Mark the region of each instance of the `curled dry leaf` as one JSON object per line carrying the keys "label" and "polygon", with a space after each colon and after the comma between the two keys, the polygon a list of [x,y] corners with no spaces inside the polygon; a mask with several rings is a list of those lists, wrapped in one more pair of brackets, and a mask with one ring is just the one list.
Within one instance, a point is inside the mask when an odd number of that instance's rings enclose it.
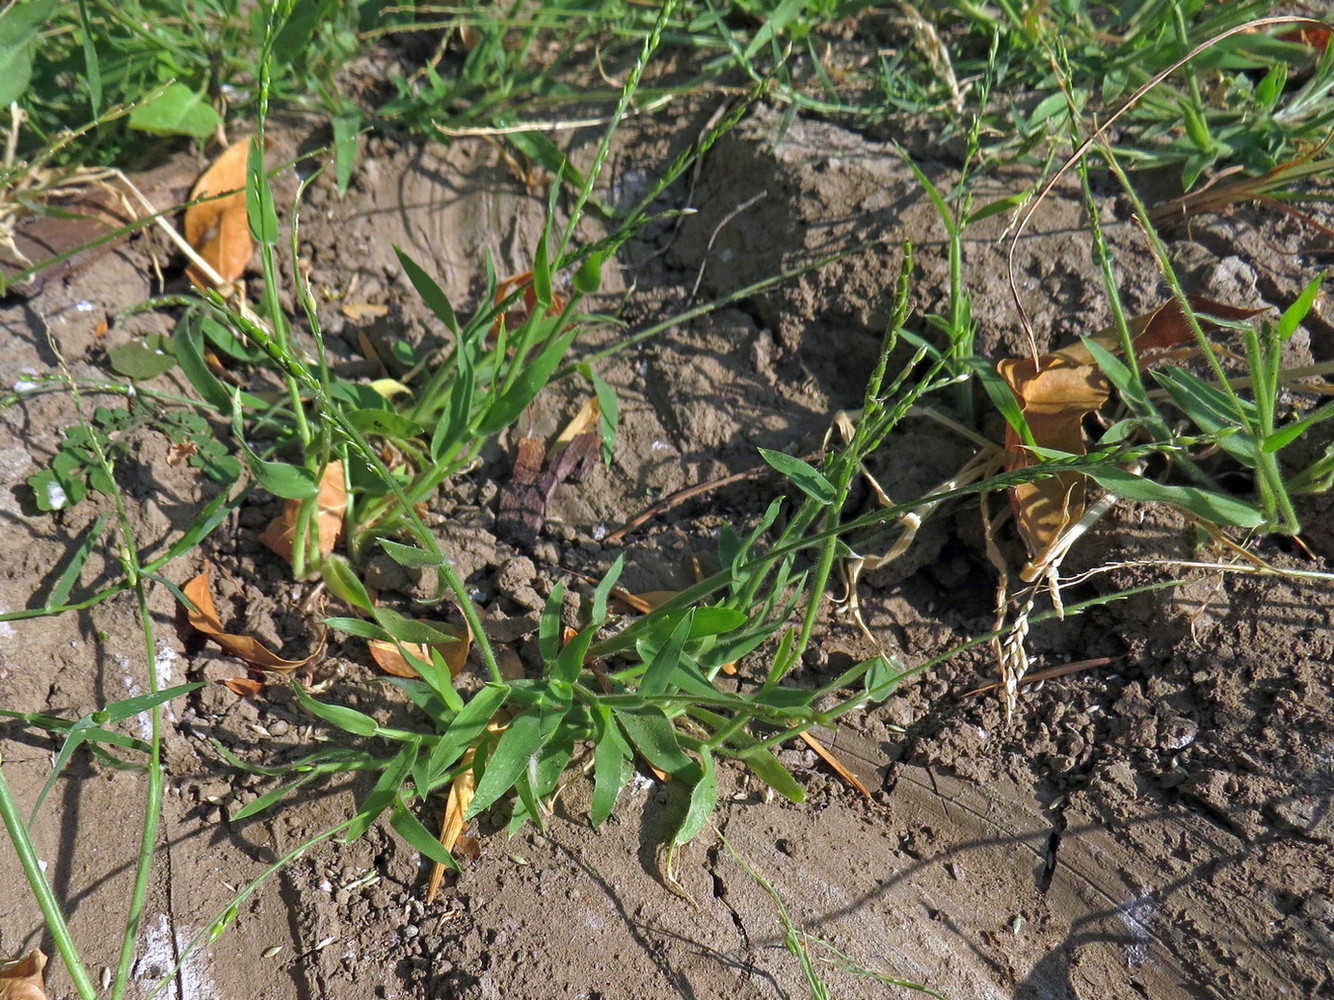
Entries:
{"label": "curled dry leaf", "polygon": [[[341,533],[347,506],[347,492],[342,462],[332,461],[327,465],[321,478],[317,498],[318,511],[316,519],[319,553],[324,556],[332,552]],[[271,521],[258,538],[261,542],[286,561],[292,561],[295,530],[302,501],[288,500],[281,513]]]}
{"label": "curled dry leaf", "polygon": [[[457,676],[462,670],[470,651],[472,635],[466,624],[457,625],[451,624],[429,623],[431,627],[454,637],[457,641],[432,645],[449,667],[452,676]],[[420,677],[419,673],[404,657],[395,642],[383,640],[370,640],[368,644],[372,657],[380,668],[391,675],[408,678]],[[428,647],[422,644],[402,643],[403,648],[412,655],[424,660],[429,660]]]}
{"label": "curled dry leaf", "polygon": [[[1031,358],[1008,358],[998,363],[996,368],[1015,393],[1036,445],[1081,455],[1086,452],[1081,424],[1087,414],[1100,408],[1107,400],[1111,389],[1100,369],[1094,363],[1078,364],[1058,355],[1043,355],[1036,366]],[[1019,530],[1030,557],[1030,563],[1038,563],[1067,527],[1083,516],[1085,480],[1081,473],[1072,471],[1010,488],[1010,495]],[[1014,429],[1007,426],[1005,447],[1007,471],[1027,467],[1037,461]]]}
{"label": "curled dry leaf", "polygon": [[47,961],[47,956],[39,949],[34,949],[20,958],[0,963],[0,1000],[47,1000],[42,973]]}
{"label": "curled dry leaf", "polygon": [[217,643],[225,652],[238,657],[257,669],[288,672],[310,663],[323,650],[323,640],[311,655],[299,660],[287,660],[274,653],[254,637],[224,632],[210,590],[210,572],[207,565],[202,572],[182,588],[184,595],[195,607],[194,611],[187,606],[187,616],[191,625]]}
{"label": "curled dry leaf", "polygon": [[[253,253],[253,244],[249,229],[245,196],[247,159],[251,139],[247,138],[235,142],[225,150],[201,176],[190,193],[190,201],[197,202],[185,210],[183,230],[186,241],[229,283],[243,275]],[[202,289],[212,287],[213,282],[192,263],[187,269],[187,275],[193,284]]]}
{"label": "curled dry leaf", "polygon": [[[1038,358],[1036,366],[1031,358],[1005,359],[996,368],[1014,392],[1037,445],[1080,455],[1086,452],[1082,429],[1084,417],[1102,407],[1110,395],[1110,385],[1082,341]],[[1041,564],[1052,546],[1083,513],[1085,477],[1078,472],[1070,472],[1011,488],[1010,496],[1018,527],[1030,557],[1030,567]],[[1181,305],[1174,299],[1129,322],[1136,359],[1145,365],[1170,359],[1178,360],[1198,350],[1195,336]],[[1256,315],[1260,310],[1236,307],[1196,295],[1187,298],[1206,336],[1221,328],[1208,317],[1237,321]],[[1006,470],[1025,468],[1035,461],[1013,428],[1006,428]],[[1116,332],[1104,330],[1090,338],[1114,353],[1120,348]]]}

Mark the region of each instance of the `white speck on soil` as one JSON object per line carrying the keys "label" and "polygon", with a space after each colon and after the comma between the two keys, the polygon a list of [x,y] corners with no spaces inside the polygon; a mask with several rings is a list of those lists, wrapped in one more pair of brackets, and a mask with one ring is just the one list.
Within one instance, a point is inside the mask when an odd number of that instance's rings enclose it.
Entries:
{"label": "white speck on soil", "polygon": [[[150,920],[145,928],[143,952],[134,967],[134,978],[146,984],[155,982],[167,975],[175,964],[177,955],[186,948],[194,933],[189,927],[179,929],[173,946],[170,923],[166,914],[159,913]],[[210,1000],[218,995],[212,983],[204,974],[204,954],[197,950],[186,957],[179,971],[179,976],[159,994],[165,1000],[184,1000],[177,991],[178,982],[188,1000]]]}
{"label": "white speck on soil", "polygon": [[1154,938],[1147,926],[1156,916],[1156,907],[1151,894],[1142,894],[1117,907],[1117,915],[1130,933],[1133,940],[1125,948],[1127,967],[1132,968],[1141,967],[1149,961],[1148,947]]}

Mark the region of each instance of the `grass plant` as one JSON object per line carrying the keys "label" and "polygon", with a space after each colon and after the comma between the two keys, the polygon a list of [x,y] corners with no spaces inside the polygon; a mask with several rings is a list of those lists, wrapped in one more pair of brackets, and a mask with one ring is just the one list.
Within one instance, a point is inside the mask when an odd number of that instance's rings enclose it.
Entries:
{"label": "grass plant", "polygon": [[[1171,503],[1213,527],[1296,533],[1294,495],[1334,483],[1334,448],[1297,469],[1281,462],[1284,451],[1334,415],[1334,405],[1285,409],[1280,350],[1313,307],[1316,279],[1276,323],[1240,324],[1245,385],[1222,369],[1170,265],[1125,164],[1173,167],[1189,189],[1205,171],[1228,162],[1262,174],[1325,135],[1331,115],[1319,99],[1334,85],[1328,52],[1315,61],[1298,42],[1247,35],[1172,74],[1102,145],[1191,324],[1204,375],[1180,368],[1146,371],[1137,360],[1087,169],[1081,160],[1096,255],[1124,351],[1087,346],[1126,408],[1086,456],[1033,449],[1039,462],[858,516],[847,509],[855,477],[914,407],[948,396],[971,422],[979,379],[1023,436],[1020,413],[977,355],[962,232],[972,222],[1023,202],[1023,194],[975,209],[968,183],[1007,158],[1051,156],[1050,134],[1069,135],[1099,105],[1130,92],[1208,36],[1238,25],[1268,5],[1244,2],[1224,9],[1150,1],[1117,6],[1065,3],[1030,11],[1008,2],[960,5],[934,23],[914,7],[917,47],[860,67],[853,83],[838,83],[822,41],[838,19],[873,17],[872,4],[820,2],[514,5],[493,18],[472,2],[437,12],[377,3],[245,6],[200,0],[134,6],[43,1],[7,8],[11,95],[48,150],[73,121],[105,118],[108,107],[149,95],[126,119],[131,127],[201,136],[220,123],[216,101],[233,94],[233,110],[252,109],[260,138],[252,145],[245,192],[264,276],[254,310],[215,291],[184,310],[171,341],[111,359],[128,382],[56,382],[15,391],[6,401],[56,388],[69,392],[82,413],[87,395],[119,398],[68,432],[58,459],[29,483],[53,511],[95,494],[109,502],[37,608],[0,615],[0,621],[80,609],[127,590],[136,595],[144,639],[148,693],[75,719],[0,712],[64,738],[45,793],[80,746],[110,764],[146,770],[142,839],[112,994],[126,993],[162,805],[160,705],[199,685],[159,690],[146,593],[168,562],[188,554],[246,498],[247,490],[222,489],[179,539],[146,562],[115,472],[126,433],[150,421],[194,442],[202,468],[231,488],[245,467],[252,482],[278,497],[300,501],[292,563],[297,578],[316,573],[348,610],[327,623],[354,637],[388,641],[419,671],[396,682],[421,714],[412,728],[384,724],[375,714],[315,698],[298,686],[298,702],[340,735],[337,742],[281,769],[229,760],[279,780],[233,818],[243,820],[280,805],[308,783],[359,770],[375,781],[351,817],[283,857],[233,900],[202,936],[220,934],[261,880],[312,844],[334,835],[353,840],[383,815],[409,844],[441,865],[458,866],[419,818],[422,802],[465,775],[473,776],[469,817],[511,800],[509,826],[542,825],[563,782],[580,762],[590,762],[592,822],[610,815],[638,760],[690,789],[671,846],[680,847],[704,831],[717,805],[717,766],[737,761],[756,779],[800,802],[802,788],[773,751],[813,724],[883,701],[901,681],[947,657],[1001,637],[993,631],[910,669],[886,656],[871,657],[813,688],[792,683],[826,607],[826,587],[850,537],[866,529],[902,532],[901,518],[1020,484],[1076,471],[1126,498]],[[603,266],[650,219],[650,205],[761,96],[865,123],[887,106],[945,106],[974,95],[970,114],[951,119],[964,136],[964,173],[950,192],[913,165],[948,232],[948,313],[914,333],[912,247],[905,246],[896,302],[865,392],[861,419],[846,442],[817,465],[772,451],[762,458],[786,478],[784,495],[751,524],[721,531],[717,573],[631,623],[616,622],[608,609],[625,563],[618,558],[580,606],[580,627],[563,634],[564,588],[550,593],[539,627],[540,669],[509,679],[502,671],[466,586],[418,511],[554,380],[592,368],[606,352],[653,334],[654,327],[597,353],[580,340],[604,320],[586,311]],[[504,295],[491,268],[481,304],[463,321],[436,281],[408,255],[398,254],[405,273],[439,322],[442,348],[404,356],[411,371],[399,396],[336,377],[330,370],[310,289],[297,284],[298,318],[282,308],[280,255],[289,249],[295,263],[299,204],[285,240],[261,150],[272,102],[307,102],[335,116],[335,173],[345,187],[359,123],[338,90],[338,71],[367,36],[444,17],[439,55],[375,113],[423,130],[513,124],[513,118],[598,100],[611,106],[604,137],[589,168],[577,172],[532,130],[510,140],[552,173],[546,226],[526,286]],[[702,86],[701,81],[736,80],[741,101],[671,165],[638,205],[608,210],[595,198],[613,134],[638,105]],[[457,688],[444,657],[412,648],[449,642],[449,635],[374,600],[358,574],[376,552],[439,577],[437,600],[449,599],[467,622],[486,672],[477,690]],[[0,813],[79,996],[95,994],[1,773]],[[348,557],[322,552],[315,529],[319,486],[326,468],[340,461],[348,477]],[[206,349],[267,370],[282,386],[276,402],[219,381],[205,361]],[[598,48],[625,81],[606,90],[569,92],[561,60]],[[122,578],[96,595],[70,600],[92,551],[110,541]],[[809,946],[771,885],[737,859],[773,899],[814,996],[828,996]],[[1039,102],[999,136],[994,100],[1061,80],[1060,100]],[[88,142],[67,142],[60,155],[79,162],[119,158],[123,134],[94,129]],[[651,77],[663,45],[694,54],[701,68],[686,83]],[[1239,498],[1221,485],[1213,449],[1255,478],[1255,499]],[[613,235],[588,246],[575,245],[584,211],[611,211]],[[182,398],[138,383],[177,365],[198,398]],[[955,93],[920,78],[946,39]],[[1164,457],[1189,484],[1129,472]],[[129,738],[114,725],[146,710],[151,736]],[[215,426],[231,426],[235,451],[203,450]],[[1102,595],[1049,613],[1076,614],[1127,594]],[[747,661],[735,691],[718,684],[723,669]],[[61,73],[86,83],[78,99],[57,88]],[[511,328],[511,308],[527,294],[532,299]],[[1307,73],[1296,90],[1284,87],[1289,73]],[[49,62],[35,60],[37,45],[50,46]]]}

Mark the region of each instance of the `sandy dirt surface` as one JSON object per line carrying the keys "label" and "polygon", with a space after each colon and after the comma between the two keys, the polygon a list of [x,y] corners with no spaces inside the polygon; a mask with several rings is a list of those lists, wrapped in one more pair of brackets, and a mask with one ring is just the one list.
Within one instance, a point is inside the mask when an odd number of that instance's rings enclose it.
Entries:
{"label": "sandy dirt surface", "polygon": [[[480,823],[481,856],[428,907],[421,902],[429,865],[385,827],[349,845],[317,844],[247,898],[224,936],[195,950],[162,996],[192,1000],[445,997],[466,1000],[785,998],[808,995],[773,901],[737,858],[769,880],[796,924],[854,961],[957,999],[1316,997],[1334,992],[1334,608],[1327,587],[1207,573],[1186,587],[1144,593],[1032,631],[1034,669],[1102,657],[1101,664],[1026,691],[1009,723],[994,693],[961,696],[995,676],[985,645],[954,657],[825,737],[872,786],[864,800],[798,743],[782,755],[809,791],[803,805],[771,800],[748,774],[723,766],[718,823],[675,857],[672,887],[663,850],[684,805],[681,789],[640,776],[603,829],[587,825],[589,782],[573,780],[546,829],[505,837],[503,808]],[[717,525],[751,520],[782,487],[766,477],[713,491],[659,516],[617,544],[603,538],[667,492],[757,465],[757,446],[801,454],[816,448],[836,411],[858,405],[888,311],[905,237],[916,244],[915,316],[942,309],[949,284],[942,227],[893,146],[836,126],[757,111],[661,207],[696,210],[627,246],[603,290],[632,330],[840,248],[871,239],[875,247],[645,341],[598,366],[622,400],[614,461],[556,492],[536,546],[520,552],[495,535],[496,498],[513,465],[508,433],[432,507],[429,517],[490,622],[531,662],[537,613],[553,584],[601,574],[622,551],[630,591],[681,588],[713,550]],[[344,818],[368,785],[351,779],[315,786],[249,822],[230,816],[271,782],[229,767],[212,741],[253,762],[290,761],[327,734],[280,680],[243,699],[216,682],[246,672],[187,629],[168,590],[152,586],[157,648],[145,650],[133,600],[123,595],[78,613],[0,624],[0,705],[13,711],[80,714],[142,690],[150,668],[166,683],[209,682],[166,712],[167,798],[135,983],[146,994],[242,886],[291,849]],[[475,304],[486,251],[502,275],[527,269],[546,196],[525,190],[486,141],[416,148],[372,140],[346,199],[321,178],[301,208],[302,241],[337,365],[369,376],[361,345],[404,337],[427,344],[440,333],[394,259],[396,244],[433,272],[457,303]],[[0,304],[0,390],[66,365],[75,378],[103,374],[107,347],[172,325],[169,310],[139,315],[98,336],[98,323],[156,292],[152,261],[181,289],[180,263],[149,235],[68,265]],[[75,757],[32,829],[94,976],[114,962],[137,842],[142,778]],[[911,667],[992,629],[994,584],[976,503],[947,509],[925,524],[914,550],[862,582],[863,614],[879,640]],[[56,515],[37,512],[25,480],[47,462],[76,413],[70,392],[53,389],[0,412],[0,610],[38,607],[101,507],[93,501]],[[1198,219],[1170,245],[1190,288],[1239,305],[1286,307],[1315,272],[1311,233],[1284,216],[1240,208],[1232,217]],[[220,607],[294,655],[312,645],[312,597],[255,538],[278,504],[254,498],[201,547],[162,571],[179,586],[211,560]],[[1060,187],[1036,217],[1017,250],[1018,285],[1045,348],[1109,321],[1076,189]],[[1173,510],[1120,502],[1071,558],[1076,570],[1123,563],[1070,594],[1077,599],[1184,574],[1152,562],[1193,556],[1194,532]],[[120,469],[141,545],[160,553],[218,488],[186,467],[169,466],[164,436],[135,428]],[[1005,279],[1004,216],[969,230],[965,265],[981,327],[979,352],[993,359],[1025,350]],[[957,471],[975,446],[913,417],[876,460],[876,474],[896,498],[921,495]],[[708,118],[707,114],[623,131],[606,199],[627,204]],[[334,638],[312,678],[340,703],[412,717],[356,645]],[[1165,294],[1124,201],[1107,188],[1102,211],[1129,308],[1150,310]],[[9,848],[0,850],[0,953],[51,948]],[[57,744],[36,730],[0,725],[6,777],[26,804],[44,783]],[[824,623],[796,681],[815,684],[869,653],[868,641],[846,622]],[[1274,564],[1319,570],[1334,558],[1330,501],[1319,497],[1302,504],[1311,556],[1265,548]],[[551,437],[582,403],[588,388],[567,379],[546,390],[518,430]],[[1324,298],[1294,342],[1305,359],[1334,357],[1334,307]],[[910,996],[829,963],[822,968],[836,997]],[[116,572],[110,550],[92,557],[74,596],[90,594]],[[914,151],[938,185],[954,176],[947,154]],[[1021,191],[1033,178],[1015,172],[977,198]],[[387,306],[384,317],[348,318],[344,301]],[[411,590],[386,564],[376,586]],[[51,995],[72,995],[56,962]],[[1019,542],[1003,532],[1005,556],[1021,561]],[[579,133],[573,148],[586,157],[596,137]],[[185,187],[197,165],[176,165]]]}

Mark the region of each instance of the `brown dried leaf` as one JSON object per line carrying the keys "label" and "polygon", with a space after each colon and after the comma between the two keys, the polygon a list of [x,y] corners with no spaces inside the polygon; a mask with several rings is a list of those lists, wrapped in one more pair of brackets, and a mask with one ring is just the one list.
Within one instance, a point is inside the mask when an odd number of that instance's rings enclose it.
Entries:
{"label": "brown dried leaf", "polygon": [[[439,840],[447,851],[452,851],[461,836],[466,824],[464,817],[473,799],[475,790],[474,772],[470,768],[460,774],[451,784],[442,818]],[[444,866],[437,862],[434,866],[427,888],[425,898],[426,904],[432,902],[438,892],[444,872]],[[464,759],[465,764],[471,761],[473,751],[469,750]]]}
{"label": "brown dried leaf", "polygon": [[42,973],[47,961],[47,956],[39,949],[34,949],[20,958],[0,963],[0,1000],[47,1000]]}
{"label": "brown dried leaf", "polygon": [[[1061,355],[1044,355],[1036,368],[1031,358],[1004,359],[996,367],[1017,396],[1036,445],[1081,455],[1086,452],[1081,424],[1086,415],[1100,408],[1107,400],[1111,389],[1099,368],[1091,363],[1078,364]],[[1066,472],[1052,477],[1014,487],[1009,491],[1019,530],[1033,562],[1040,562],[1044,553],[1083,512],[1085,480],[1078,472]],[[1006,427],[1006,470],[1025,468],[1036,461],[1013,428]]]}
{"label": "brown dried leaf", "polygon": [[[332,461],[326,467],[321,479],[317,496],[318,510],[316,520],[320,555],[326,555],[332,552],[341,533],[347,506],[347,493],[342,462]],[[275,517],[260,535],[259,540],[286,561],[292,562],[295,529],[302,501],[288,500],[279,516]]]}
{"label": "brown dried leaf", "polygon": [[[431,627],[455,637],[457,641],[437,644],[432,647],[439,652],[450,670],[452,676],[457,676],[465,664],[470,651],[472,636],[466,624],[444,624],[432,622]],[[395,642],[384,640],[369,640],[368,645],[372,657],[380,668],[391,675],[409,678],[420,677],[419,672],[404,657]],[[429,651],[426,645],[412,643],[402,643],[403,648],[420,659],[429,661]]]}
{"label": "brown dried leaf", "polygon": [[871,799],[871,794],[862,781],[849,769],[827,748],[819,741],[809,733],[803,732],[798,736],[849,785],[865,797]]}
{"label": "brown dried leaf", "polygon": [[257,679],[246,677],[224,678],[220,683],[239,697],[252,697],[258,694],[263,688],[263,683]]}
{"label": "brown dried leaf", "polygon": [[347,318],[357,321],[368,318],[381,318],[389,315],[389,306],[381,304],[354,302],[345,302],[340,309]]}
{"label": "brown dried leaf", "polygon": [[[1176,300],[1171,299],[1152,311],[1129,320],[1128,324],[1132,335],[1136,358],[1141,362],[1160,360],[1165,352],[1185,349],[1188,354],[1195,350],[1196,342],[1188,320]],[[1265,310],[1236,307],[1200,296],[1188,296],[1187,301],[1199,318],[1202,331],[1207,335],[1221,328],[1206,318],[1210,316],[1228,320],[1244,320]],[[1056,351],[1054,355],[1077,365],[1086,365],[1092,362],[1092,356],[1082,343],[1076,343]],[[1089,338],[1113,353],[1120,352],[1120,341],[1114,329],[1108,328]]]}
{"label": "brown dried leaf", "polygon": [[651,591],[636,595],[617,588],[613,588],[610,602],[612,609],[619,613],[633,613],[648,614],[677,596],[681,592],[672,590]]}
{"label": "brown dried leaf", "polygon": [[312,661],[322,651],[323,641],[310,656],[297,661],[287,660],[274,653],[252,636],[224,633],[210,590],[209,568],[206,566],[201,573],[183,587],[182,592],[197,610],[187,609],[187,617],[192,626],[216,642],[225,652],[238,657],[257,669],[288,672],[303,666]]}
{"label": "brown dried leaf", "polygon": [[[238,279],[246,269],[254,250],[248,223],[245,194],[247,158],[251,139],[247,138],[235,142],[225,150],[201,176],[190,193],[190,200],[208,199],[185,209],[183,229],[186,241],[229,283]],[[187,276],[196,287],[207,288],[214,284],[192,263],[187,269]]]}

